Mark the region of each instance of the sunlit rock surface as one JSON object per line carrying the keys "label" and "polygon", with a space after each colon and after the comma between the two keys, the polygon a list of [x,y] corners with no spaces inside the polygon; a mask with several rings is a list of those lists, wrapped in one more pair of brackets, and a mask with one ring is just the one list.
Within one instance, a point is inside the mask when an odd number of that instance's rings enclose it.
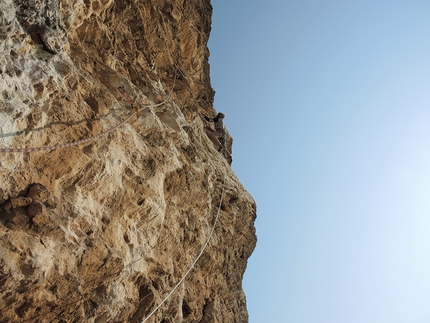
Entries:
{"label": "sunlit rock surface", "polygon": [[[216,112],[212,105],[214,92],[210,85],[207,42],[210,33],[212,8],[209,1],[63,0],[1,0],[0,6],[0,148],[46,147],[72,143],[102,134],[118,125],[135,111],[117,88],[124,85],[128,97],[141,111],[116,129],[84,143],[46,151],[0,152],[0,322],[142,322],[163,301],[191,267],[208,239],[216,220],[214,232],[201,257],[180,285],[150,318],[147,322],[248,322],[248,317],[242,281],[247,262],[256,244],[255,227],[256,205],[205,133],[203,114],[214,116]],[[228,135],[227,141],[230,151],[232,140]]]}

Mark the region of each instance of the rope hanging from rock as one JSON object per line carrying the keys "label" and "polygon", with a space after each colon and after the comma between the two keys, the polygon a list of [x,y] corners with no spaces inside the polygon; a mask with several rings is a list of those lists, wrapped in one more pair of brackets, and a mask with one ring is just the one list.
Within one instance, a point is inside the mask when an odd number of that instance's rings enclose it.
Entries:
{"label": "rope hanging from rock", "polygon": [[[194,267],[204,252],[213,235],[216,226],[219,218],[221,208],[225,193],[226,172],[225,170],[224,176],[221,195],[219,204],[216,215],[215,220],[209,235],[196,258],[184,275],[169,293],[145,319],[140,323],[145,323],[170,297],[185,279]],[[119,274],[126,268],[129,267],[143,259],[146,256],[144,255],[124,266],[119,272],[115,272],[107,275],[103,277],[103,283],[97,286],[100,286],[104,283],[106,278]],[[58,315],[51,312],[49,313],[42,313],[24,320],[21,322],[25,322],[37,319],[46,316],[50,314]],[[68,303],[64,306],[58,308],[62,309],[67,306],[80,303],[85,298],[79,298],[78,300],[72,301]]]}
{"label": "rope hanging from rock", "polygon": [[[62,148],[66,148],[75,146],[98,139],[114,131],[121,126],[126,123],[135,115],[139,113],[141,107],[136,107],[127,95],[124,86],[119,86],[118,90],[125,98],[131,105],[134,110],[134,112],[117,125],[113,127],[94,136],[88,138],[82,139],[78,141],[55,145],[51,146],[37,147],[9,148],[0,148],[0,153],[25,153],[30,152],[49,151],[58,149]],[[177,76],[177,67],[175,70],[175,74],[171,91],[168,90],[169,94],[165,100],[157,104],[148,105],[144,106],[146,107],[152,108],[160,106],[164,104],[171,98],[172,94],[175,84]]]}
{"label": "rope hanging from rock", "polygon": [[215,220],[210,233],[207,239],[200,252],[197,256],[196,258],[184,275],[168,294],[159,304],[141,323],[145,323],[162,305],[165,301],[166,302],[169,298],[181,284],[194,267],[197,262],[204,252],[208,244],[211,239],[215,229],[219,217],[223,199],[225,191],[226,173],[225,169],[220,201],[217,212]]}

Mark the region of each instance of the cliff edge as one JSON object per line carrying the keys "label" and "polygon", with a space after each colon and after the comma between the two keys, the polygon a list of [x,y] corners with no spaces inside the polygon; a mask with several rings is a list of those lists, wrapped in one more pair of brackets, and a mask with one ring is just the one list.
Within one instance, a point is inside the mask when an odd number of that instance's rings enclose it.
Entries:
{"label": "cliff edge", "polygon": [[[255,227],[256,205],[231,170],[228,162],[206,135],[203,114],[215,116],[213,105],[214,92],[210,84],[207,42],[210,33],[212,8],[209,0],[121,0],[1,0],[0,5],[0,316],[0,322],[217,322],[248,322],[246,300],[242,288],[242,280],[247,262],[256,244]],[[231,151],[231,139],[227,134],[227,145]]]}

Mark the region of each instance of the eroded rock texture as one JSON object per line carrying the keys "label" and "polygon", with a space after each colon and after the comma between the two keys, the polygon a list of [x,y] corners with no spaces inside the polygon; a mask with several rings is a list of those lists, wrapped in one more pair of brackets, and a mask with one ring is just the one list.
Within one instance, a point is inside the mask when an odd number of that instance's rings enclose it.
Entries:
{"label": "eroded rock texture", "polygon": [[[127,122],[108,134],[82,144],[53,150],[18,153],[0,153],[0,322],[141,322],[154,310],[186,273],[208,239],[219,210],[219,218],[212,237],[201,257],[184,281],[147,322],[247,322],[246,304],[241,282],[247,261],[255,246],[255,203],[238,181],[226,161],[205,134],[202,114],[216,115],[212,106],[214,93],[210,85],[207,42],[211,23],[211,3],[207,0],[0,0],[0,148],[54,146],[95,136],[116,126],[133,112],[127,101],[116,89],[124,84],[128,96],[142,110]],[[166,100],[165,104],[153,106]]]}

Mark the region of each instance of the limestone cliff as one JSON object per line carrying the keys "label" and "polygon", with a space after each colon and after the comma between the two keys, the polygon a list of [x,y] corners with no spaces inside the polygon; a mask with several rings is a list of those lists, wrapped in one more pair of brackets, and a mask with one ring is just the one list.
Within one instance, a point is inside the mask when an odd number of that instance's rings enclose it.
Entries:
{"label": "limestone cliff", "polygon": [[[213,105],[214,92],[210,85],[207,42],[210,33],[212,7],[208,0],[0,0],[0,211],[0,322],[142,322],[160,305],[147,322],[248,322],[246,303],[241,283],[248,259],[256,244],[254,224],[256,213],[255,203],[236,178],[227,161],[206,136],[203,115],[215,116]],[[128,99],[134,103],[134,108],[118,90],[123,85]],[[18,151],[24,147],[38,148]]]}

